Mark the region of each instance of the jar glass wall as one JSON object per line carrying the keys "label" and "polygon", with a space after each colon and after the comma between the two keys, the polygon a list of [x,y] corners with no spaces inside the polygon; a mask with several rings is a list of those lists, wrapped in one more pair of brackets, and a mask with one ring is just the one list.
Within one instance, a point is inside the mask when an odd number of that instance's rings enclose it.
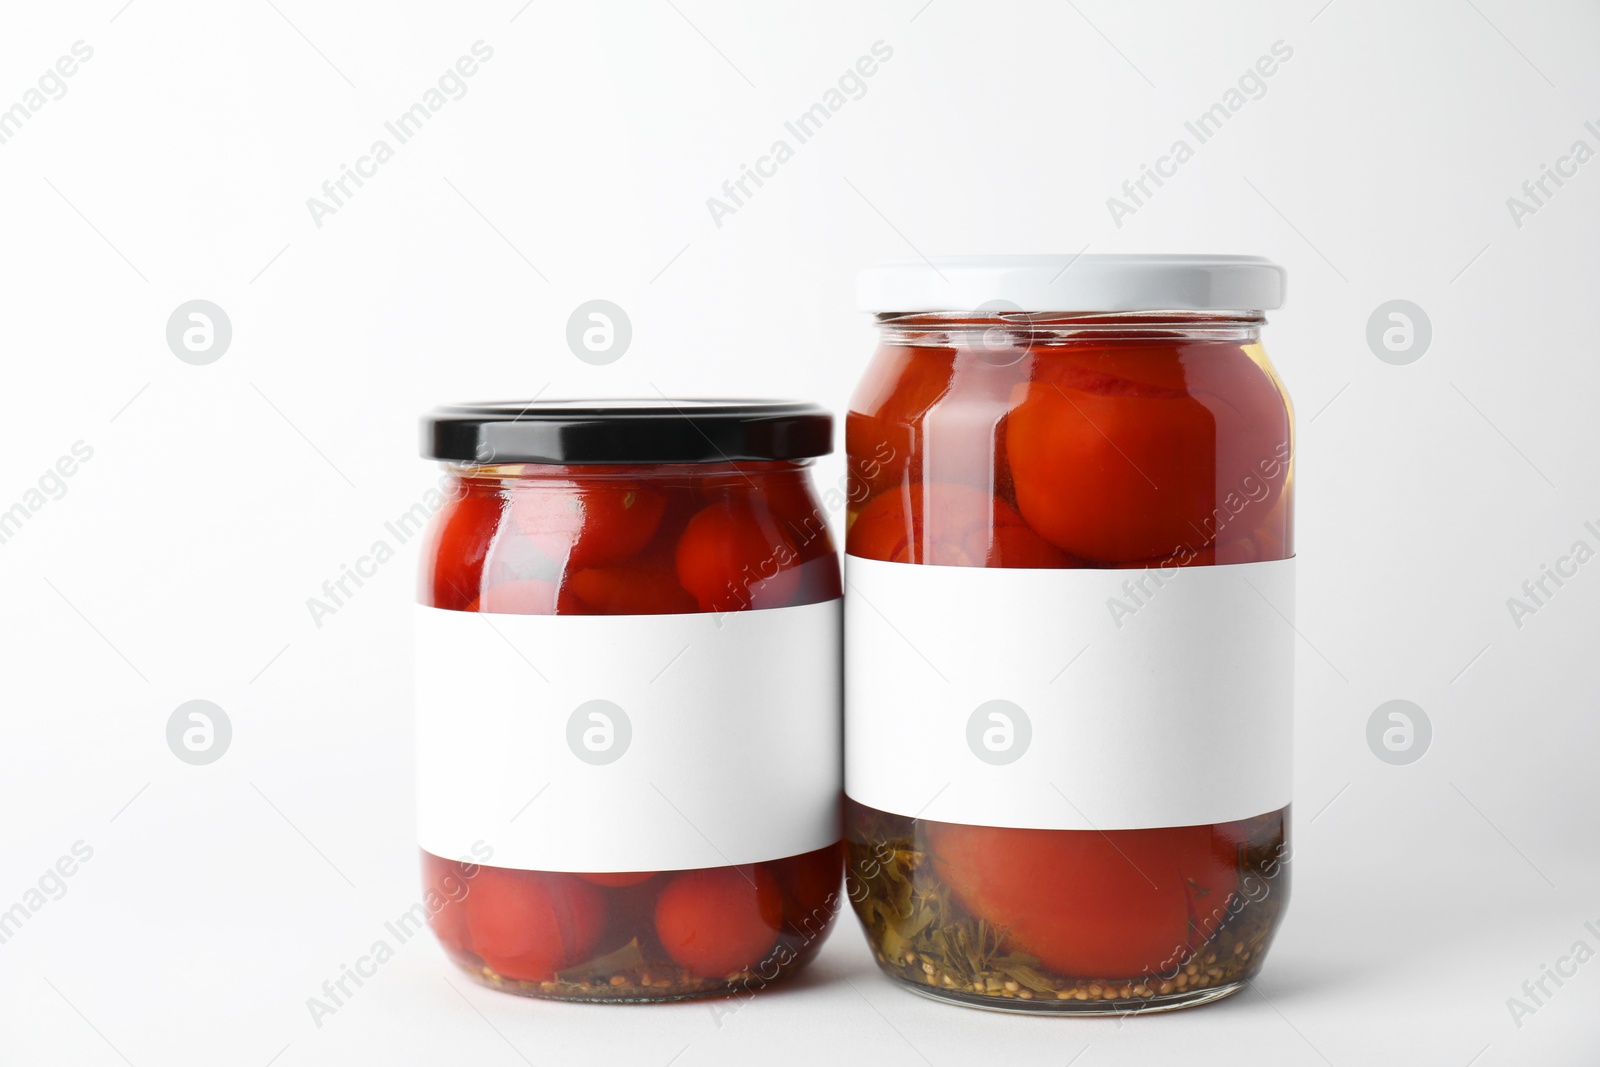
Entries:
{"label": "jar glass wall", "polygon": [[[433,929],[451,959],[479,982],[513,993],[578,1001],[649,1001],[753,991],[791,974],[815,956],[838,908],[842,862],[835,793],[818,795],[802,815],[817,846],[790,854],[781,843],[799,840],[794,829],[774,820],[770,844],[758,825],[736,846],[700,813],[749,803],[736,782],[720,795],[715,780],[691,797],[643,770],[644,746],[670,744],[689,726],[715,739],[739,728],[716,701],[736,700],[745,721],[775,713],[757,692],[715,695],[720,641],[744,624],[825,607],[841,595],[837,557],[809,478],[809,460],[632,464],[459,463],[448,466],[445,497],[423,550],[419,600],[424,609],[481,616],[485,654],[511,639],[542,676],[589,674],[602,689],[608,673],[640,672],[632,659],[647,654],[628,634],[655,634],[657,625],[696,624],[680,657],[664,653],[645,667],[636,690],[654,698],[669,672],[711,670],[706,686],[686,681],[688,699],[628,703],[628,710],[579,720],[565,738],[575,754],[547,754],[578,786],[526,781],[524,810],[476,803],[467,835],[486,839],[461,853],[429,852],[429,819],[424,817],[423,874]],[[688,814],[714,837],[696,855],[736,853],[731,861],[618,869],[657,829],[689,839]],[[777,746],[760,758],[807,760],[815,748],[832,753],[822,779],[835,772],[837,737],[804,737],[805,723],[762,722]],[[580,631],[572,648],[592,659],[579,667],[548,660],[537,641],[523,642],[515,625],[521,616],[561,616],[545,634]],[[456,729],[436,717],[430,734],[419,734],[419,815],[430,816],[454,801],[435,788],[422,797],[428,737],[454,744]],[[566,861],[538,870],[538,860],[500,858],[554,855],[541,839],[558,834],[571,841],[566,854],[606,858],[592,870]],[[474,652],[439,667],[469,694],[483,663]],[[826,664],[785,663],[805,647],[759,648],[785,670],[827,670]],[[709,780],[739,750],[710,751],[690,748]],[[458,794],[480,788],[471,767],[449,779]],[[626,728],[625,757],[612,764],[603,750]],[[486,751],[484,776],[517,774],[515,763],[491,765]],[[463,697],[461,730],[476,729],[468,697]],[[636,801],[620,803],[606,782],[628,788]],[[536,699],[518,720],[547,713]],[[837,641],[836,614],[820,641]],[[558,724],[545,745],[562,748]],[[478,743],[489,749],[507,739],[488,737]],[[632,629],[607,630],[601,617]]]}
{"label": "jar glass wall", "polygon": [[[1121,583],[1106,601],[1115,622],[1159,601],[1170,608],[1187,570],[1287,560],[1293,551],[1292,425],[1287,399],[1258,342],[1259,314],[1186,311],[1062,314],[995,311],[879,315],[882,342],[851,403],[846,432],[853,486],[846,559],[942,568],[993,568],[1102,573],[1095,581]],[[1225,997],[1258,971],[1288,901],[1288,800],[1223,822],[1189,821],[1170,803],[1171,822],[1123,827],[1090,818],[1104,796],[1082,796],[1066,777],[1049,782],[1081,829],[1040,828],[1055,816],[1018,808],[1016,823],[936,820],[908,802],[897,812],[846,799],[847,873],[851,898],[881,969],[917,992],[1000,1010],[1104,1013],[1177,1007]],[[1258,773],[1220,752],[1184,772],[1200,795],[1215,781]],[[1108,643],[1060,649],[1036,668],[1061,678]],[[902,720],[907,731],[942,730],[935,708]],[[1074,736],[1088,746],[1110,719],[1090,714]],[[919,750],[878,733],[882,760]],[[939,801],[944,773],[930,768],[925,783],[929,806]],[[1048,725],[1033,706],[1034,761],[1047,758],[1037,740]],[[995,613],[992,626],[1028,628],[1028,620]],[[848,662],[873,656],[852,637]],[[986,759],[987,733],[974,733],[973,752]],[[951,617],[982,606],[949,602]],[[858,715],[852,688],[846,716]]]}

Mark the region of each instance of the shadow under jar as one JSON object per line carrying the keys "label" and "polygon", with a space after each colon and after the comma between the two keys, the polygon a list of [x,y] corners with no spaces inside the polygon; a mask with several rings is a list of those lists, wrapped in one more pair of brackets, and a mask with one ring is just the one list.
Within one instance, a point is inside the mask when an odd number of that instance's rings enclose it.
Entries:
{"label": "shadow under jar", "polygon": [[882,970],[924,995],[998,1010],[1093,1014],[1170,1009],[1224,998],[1257,972],[1287,904],[1293,660],[1292,421],[1287,398],[1257,339],[1263,311],[1281,305],[1282,269],[1250,256],[958,257],[881,265],[862,274],[861,303],[877,313],[882,342],[852,400],[847,425],[851,509],[846,549],[846,887]]}
{"label": "shadow under jar", "polygon": [[446,463],[438,505],[422,556],[417,642],[417,781],[426,911],[450,959],[483,984],[514,993],[567,1000],[640,1002],[754,991],[794,973],[816,954],[840,905],[838,652],[840,616],[839,563],[808,474],[811,458],[831,450],[831,417],[815,406],[769,402],[492,403],[438,409],[424,419],[424,453]]}

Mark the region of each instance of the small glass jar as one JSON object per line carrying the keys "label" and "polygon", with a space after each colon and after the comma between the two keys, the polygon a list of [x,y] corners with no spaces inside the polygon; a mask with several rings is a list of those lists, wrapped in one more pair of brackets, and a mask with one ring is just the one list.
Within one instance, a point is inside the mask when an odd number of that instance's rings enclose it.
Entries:
{"label": "small glass jar", "polygon": [[519,994],[584,1001],[655,1001],[752,991],[792,974],[816,953],[840,904],[839,568],[807,467],[831,448],[831,417],[816,406],[769,402],[613,401],[598,403],[480,404],[441,408],[424,418],[424,454],[446,464],[441,503],[422,554],[417,643],[418,816],[427,912],[450,959],[486,985]]}
{"label": "small glass jar", "polygon": [[918,993],[998,1010],[1094,1014],[1167,1009],[1213,1001],[1238,990],[1259,968],[1286,906],[1293,694],[1292,421],[1287,398],[1257,339],[1263,311],[1281,306],[1282,269],[1252,256],[958,257],[887,264],[863,273],[862,306],[877,313],[882,342],[852,401],[847,425],[852,507],[846,548],[846,886],[882,970]]}

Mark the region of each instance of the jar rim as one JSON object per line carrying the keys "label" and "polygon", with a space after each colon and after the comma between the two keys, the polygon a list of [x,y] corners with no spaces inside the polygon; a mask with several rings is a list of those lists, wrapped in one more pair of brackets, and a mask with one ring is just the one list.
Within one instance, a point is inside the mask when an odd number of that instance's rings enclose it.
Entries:
{"label": "jar rim", "polygon": [[1265,315],[1254,311],[1166,311],[1085,312],[921,312],[879,313],[875,321],[884,344],[933,348],[976,348],[993,351],[1039,346],[1155,342],[1214,342],[1232,345],[1257,343]]}
{"label": "jar rim", "polygon": [[1114,327],[1131,325],[1174,327],[1260,325],[1267,321],[1265,313],[1255,310],[1213,310],[1203,311],[1179,309],[1053,311],[1028,311],[991,308],[977,311],[878,312],[875,316],[877,325],[911,327],[922,325],[948,329],[965,327],[982,328],[997,324],[1045,329],[1057,327]]}

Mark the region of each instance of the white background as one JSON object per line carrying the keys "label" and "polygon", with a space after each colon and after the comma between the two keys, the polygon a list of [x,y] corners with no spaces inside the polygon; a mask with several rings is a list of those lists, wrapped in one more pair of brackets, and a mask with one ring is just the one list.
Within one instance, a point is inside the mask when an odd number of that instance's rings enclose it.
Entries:
{"label": "white background", "polygon": [[[95,56],[0,151],[4,396],[0,507],[15,503],[79,439],[95,454],[0,552],[6,648],[0,909],[18,901],[80,839],[94,854],[0,951],[0,1060],[9,1063],[625,1063],[1192,1063],[1589,1064],[1600,1042],[1600,963],[1588,962],[1519,1026],[1506,1003],[1600,924],[1595,643],[1600,562],[1590,562],[1519,630],[1505,602],[1600,520],[1593,326],[1600,162],[1591,162],[1518,228],[1505,202],[1600,120],[1594,4],[1462,0],[1040,5],[953,0],[746,5],[706,0],[433,4],[98,0],[6,6],[0,38],[0,107],[16,102],[79,39]],[[425,938],[411,942],[320,1028],[305,1002],[416,899],[407,685],[413,544],[318,628],[305,600],[363,555],[434,478],[415,454],[415,416],[439,400],[524,396],[792,394],[842,409],[874,339],[850,294],[855,269],[889,255],[1074,251],[1265,253],[1289,267],[1290,297],[1265,339],[1299,407],[1300,631],[1294,905],[1257,987],[1217,1007],[1125,1021],[1020,1019],[923,1002],[878,977],[850,916],[805,977],[719,1018],[706,1003],[636,1010],[523,1002],[471,986]],[[305,203],[481,38],[495,57],[337,213],[314,225]],[[895,50],[866,88],[719,229],[704,204],[881,39]],[[1105,203],[1281,39],[1294,57],[1145,207],[1116,227]],[[567,352],[564,324],[577,303],[599,296],[628,310],[635,340],[619,362],[594,368]],[[191,698],[215,700],[232,717],[232,748],[210,767],[184,765],[165,746],[167,716]],[[1435,726],[1431,750],[1409,767],[1381,763],[1364,739],[1372,709],[1395,697],[1421,704]],[[1409,367],[1381,363],[1364,340],[1372,309],[1396,297],[1418,302],[1434,323],[1432,348]],[[163,337],[172,310],[198,297],[227,309],[235,339],[211,366],[180,363]]]}

